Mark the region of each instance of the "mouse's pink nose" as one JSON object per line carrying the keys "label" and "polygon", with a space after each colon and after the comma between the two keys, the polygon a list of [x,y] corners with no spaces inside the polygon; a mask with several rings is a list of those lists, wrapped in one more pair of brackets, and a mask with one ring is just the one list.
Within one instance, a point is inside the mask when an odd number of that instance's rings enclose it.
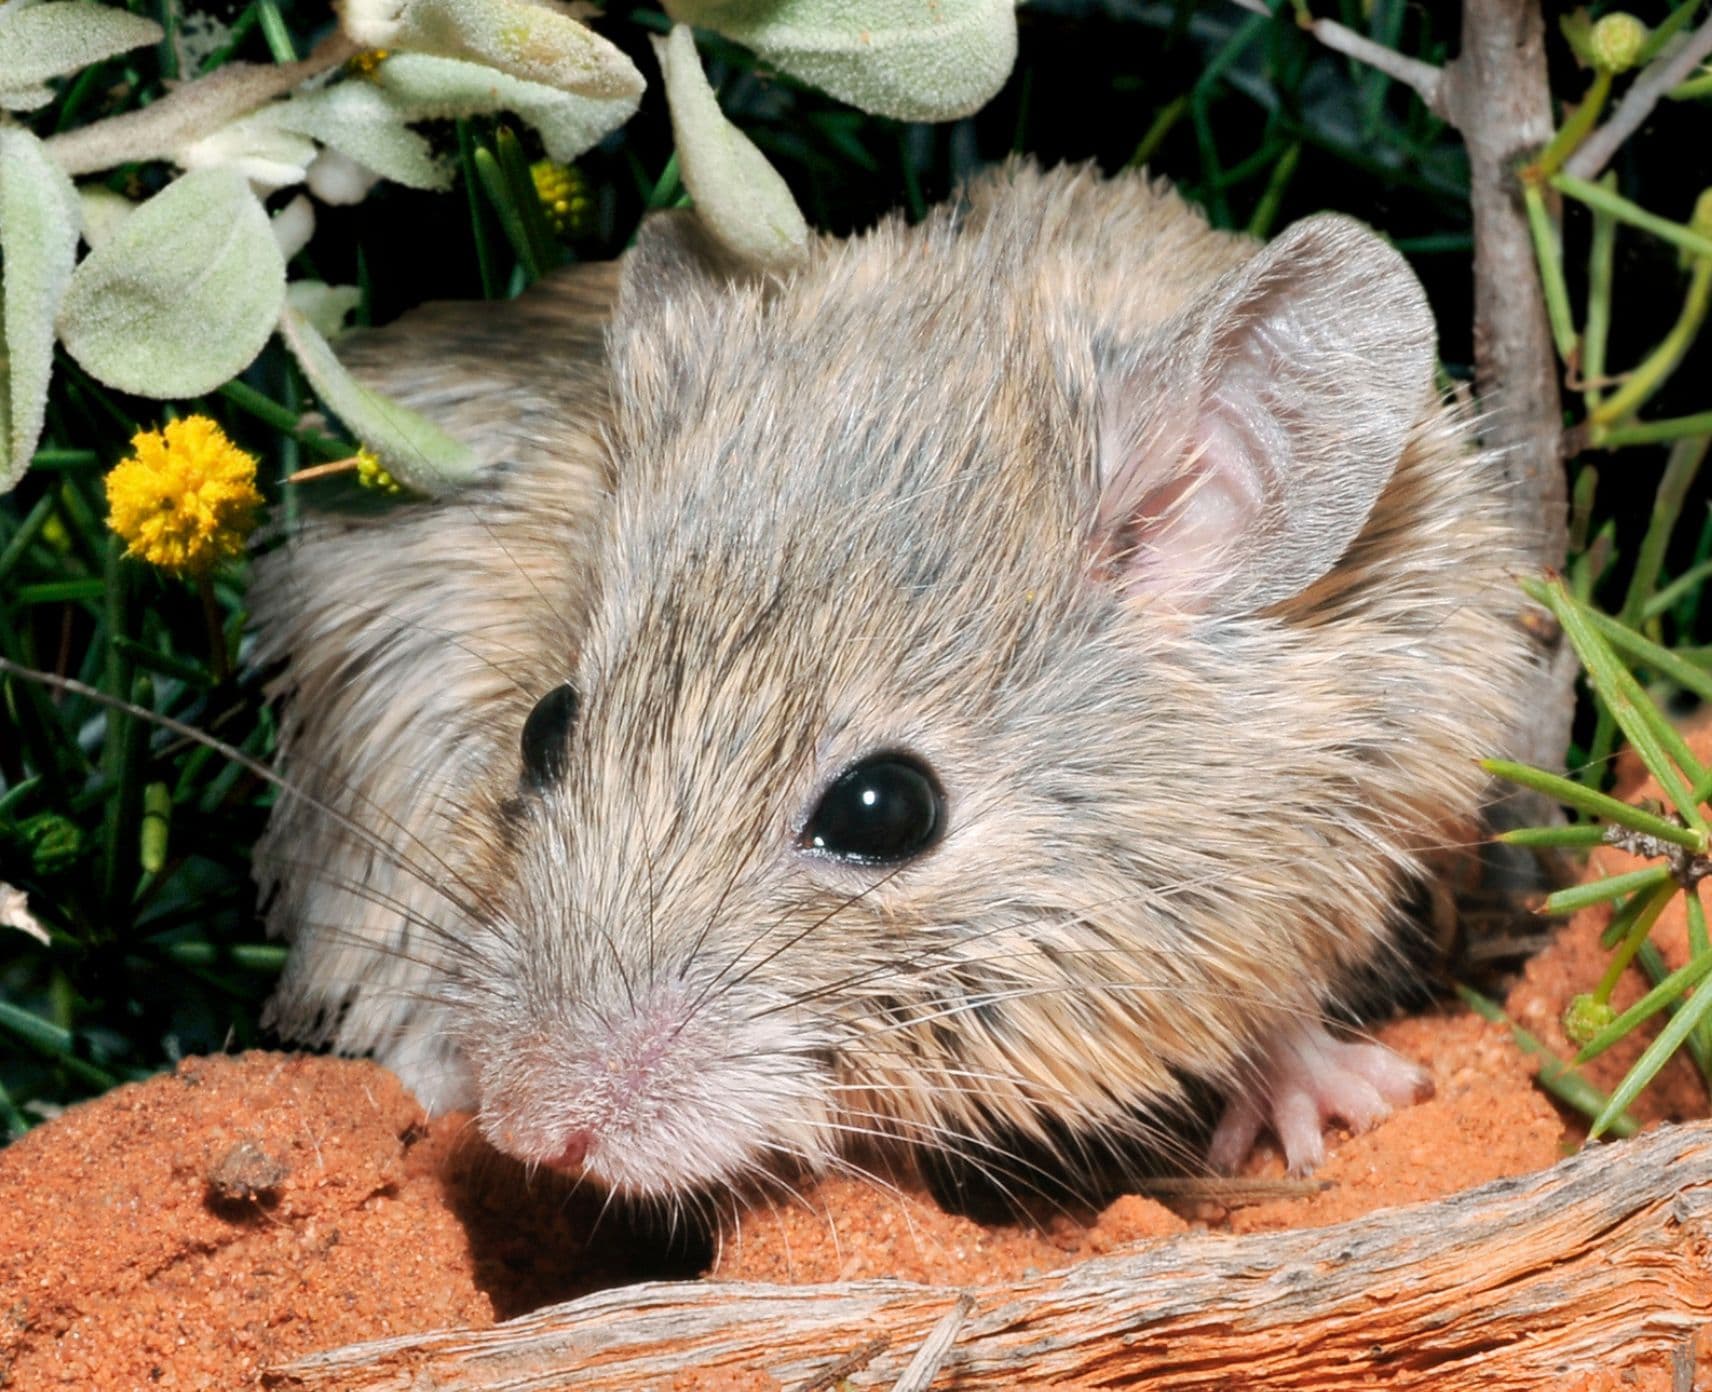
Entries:
{"label": "mouse's pink nose", "polygon": [[552,1168],[569,1171],[580,1171],[595,1143],[594,1134],[587,1130],[576,1130],[566,1136],[562,1149],[557,1155],[547,1162]]}

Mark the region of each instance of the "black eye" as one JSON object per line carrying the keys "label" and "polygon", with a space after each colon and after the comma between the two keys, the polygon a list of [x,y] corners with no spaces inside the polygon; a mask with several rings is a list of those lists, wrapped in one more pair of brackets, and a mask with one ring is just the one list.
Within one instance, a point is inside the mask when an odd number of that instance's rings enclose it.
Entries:
{"label": "black eye", "polygon": [[863,864],[905,861],[925,850],[938,839],[944,820],[943,797],[927,766],[905,754],[889,753],[873,756],[848,768],[826,791],[801,834],[802,847]]}
{"label": "black eye", "polygon": [[567,683],[554,688],[538,700],[525,721],[521,735],[522,779],[526,787],[534,791],[543,791],[562,779],[566,764],[568,736],[578,709],[578,697],[574,687]]}

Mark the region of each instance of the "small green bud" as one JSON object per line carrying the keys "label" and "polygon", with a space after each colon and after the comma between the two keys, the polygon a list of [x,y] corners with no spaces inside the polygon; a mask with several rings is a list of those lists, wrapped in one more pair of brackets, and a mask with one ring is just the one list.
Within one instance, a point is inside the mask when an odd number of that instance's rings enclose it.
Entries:
{"label": "small green bud", "polygon": [[1620,11],[1603,15],[1592,27],[1588,42],[1590,55],[1595,69],[1613,74],[1625,72],[1637,64],[1649,36],[1648,26],[1633,15]]}
{"label": "small green bud", "polygon": [[83,847],[83,832],[76,823],[57,813],[43,812],[26,819],[17,825],[30,851],[32,867],[35,873],[42,876],[54,875],[70,867],[81,854]]}
{"label": "small green bud", "polygon": [[150,782],[144,789],[142,818],[139,833],[139,858],[143,871],[157,875],[166,863],[172,802],[171,791],[164,782]]}
{"label": "small green bud", "polygon": [[65,523],[57,511],[48,516],[41,528],[39,534],[43,542],[61,555],[66,555],[72,550],[73,542]]}
{"label": "small green bud", "polygon": [[1608,1002],[1596,1001],[1591,994],[1582,994],[1573,998],[1563,1016],[1563,1026],[1568,1037],[1578,1048],[1583,1047],[1599,1034],[1615,1017],[1615,1012]]}

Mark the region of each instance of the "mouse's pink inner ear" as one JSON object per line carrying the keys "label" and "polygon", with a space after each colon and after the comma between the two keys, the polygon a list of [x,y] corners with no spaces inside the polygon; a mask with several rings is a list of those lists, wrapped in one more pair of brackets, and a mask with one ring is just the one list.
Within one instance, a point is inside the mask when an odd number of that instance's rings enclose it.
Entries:
{"label": "mouse's pink inner ear", "polygon": [[1144,342],[1112,353],[1102,367],[1100,491],[1092,541],[1102,564],[1132,592],[1187,612],[1245,613],[1292,597],[1330,570],[1359,533],[1402,456],[1412,430],[1433,409],[1435,332],[1424,294],[1406,262],[1374,234],[1348,219],[1327,215],[1300,221]]}

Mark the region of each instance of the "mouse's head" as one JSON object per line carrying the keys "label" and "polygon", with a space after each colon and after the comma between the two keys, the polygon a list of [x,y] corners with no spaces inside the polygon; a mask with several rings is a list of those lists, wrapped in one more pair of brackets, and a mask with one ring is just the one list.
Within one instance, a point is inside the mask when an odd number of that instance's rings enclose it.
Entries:
{"label": "mouse's head", "polygon": [[[632,258],[612,337],[616,495],[594,557],[594,601],[566,634],[562,684],[542,694],[519,734],[518,786],[503,815],[495,920],[453,987],[488,1136],[523,1160],[575,1167],[626,1193],[667,1194],[740,1178],[783,1157],[821,1166],[862,1136],[975,1150],[998,1128],[1121,1128],[1137,1103],[1171,1096],[1178,1069],[1230,1066],[1247,1042],[1236,1020],[1312,1005],[1357,911],[1395,867],[1370,870],[1351,903],[1331,893],[1315,926],[1270,930],[1253,916],[1286,897],[1290,860],[1356,816],[1335,792],[1351,758],[1290,703],[1314,698],[1305,625],[1278,616],[1333,567],[1362,528],[1432,400],[1432,326],[1413,276],[1374,236],[1341,219],[1312,219],[1258,253],[1136,182],[1125,207],[1157,233],[1152,245],[1091,251],[1026,201],[818,248],[810,267],[787,284],[739,285],[710,272],[680,223],[657,226]],[[1301,834],[1256,832],[1289,799],[1321,800]]]}

